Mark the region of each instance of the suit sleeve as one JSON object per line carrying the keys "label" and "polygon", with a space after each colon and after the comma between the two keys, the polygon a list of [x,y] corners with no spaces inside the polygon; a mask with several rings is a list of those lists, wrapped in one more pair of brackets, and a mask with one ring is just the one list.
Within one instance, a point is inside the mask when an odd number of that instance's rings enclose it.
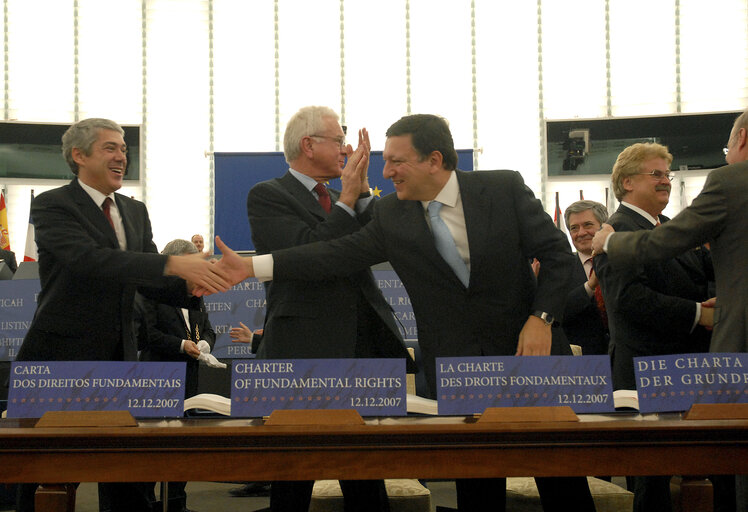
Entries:
{"label": "suit sleeve", "polygon": [[566,237],[563,232],[557,229],[549,215],[543,210],[542,205],[534,196],[532,192],[524,183],[519,173],[513,173],[514,177],[512,185],[514,192],[516,216],[518,220],[523,254],[529,261],[536,257],[540,263],[540,269],[538,277],[533,309],[553,313],[559,320],[563,313],[564,304],[569,288],[568,284],[575,262]]}
{"label": "suit sleeve", "polygon": [[624,265],[633,263],[669,259],[690,249],[699,246],[715,237],[724,229],[727,219],[727,207],[728,201],[724,185],[717,174],[713,173],[708,176],[702,192],[693,200],[692,204],[666,223],[651,231],[645,231],[617,234],[611,238],[608,247],[608,258],[613,265]]}
{"label": "suit sleeve", "polygon": [[314,217],[301,202],[281,186],[272,181],[258,184],[250,190],[247,201],[247,208],[253,241],[259,252],[264,253],[319,241],[334,239],[356,231],[362,227],[359,217],[354,217],[340,207],[334,206],[325,220],[320,221],[318,217]]}
{"label": "suit sleeve", "polygon": [[170,306],[160,305],[151,300],[146,299],[143,303],[143,313],[145,318],[147,337],[144,348],[153,352],[165,355],[176,355],[180,354],[181,342],[185,337],[173,334],[174,327],[178,319],[176,316],[177,310]]}
{"label": "suit sleeve", "polygon": [[[653,331],[671,335],[676,332],[687,336],[692,330],[696,313],[696,305],[695,301],[661,293],[651,288],[643,265],[612,266],[606,254],[594,258],[594,267],[601,285],[606,307],[609,311],[617,310],[626,321]],[[614,228],[621,231],[629,228],[618,223]]]}
{"label": "suit sleeve", "polygon": [[106,246],[102,238],[97,240],[98,230],[86,216],[72,201],[63,201],[54,194],[40,194],[33,202],[31,214],[34,220],[36,241],[40,254],[47,252],[52,254],[57,261],[71,272],[89,278],[98,278],[138,284],[162,278],[167,257],[157,253],[152,241],[149,221],[145,218],[146,233],[142,236],[150,242],[144,248],[145,252],[124,251]]}
{"label": "suit sleeve", "polygon": [[585,314],[590,311],[591,308],[597,308],[595,303],[594,294],[591,298],[587,293],[584,283],[573,288],[569,293],[565,302],[563,318],[565,322],[571,321],[578,316]]}

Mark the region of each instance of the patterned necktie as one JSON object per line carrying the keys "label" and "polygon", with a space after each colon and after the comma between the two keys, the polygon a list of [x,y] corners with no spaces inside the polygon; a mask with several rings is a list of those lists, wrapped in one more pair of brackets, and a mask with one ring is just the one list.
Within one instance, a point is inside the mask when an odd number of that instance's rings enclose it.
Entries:
{"label": "patterned necktie", "polygon": [[436,248],[445,261],[446,261],[466,288],[469,283],[469,271],[464,261],[461,257],[458,251],[454,240],[447,226],[439,215],[439,213],[443,205],[437,201],[431,201],[427,209],[431,223],[432,233],[434,237]]}
{"label": "patterned necktie", "polygon": [[[606,329],[608,328],[608,323],[607,312],[599,280],[598,281],[598,286],[595,288],[594,293],[595,302],[602,322]],[[591,275],[595,268],[592,268],[589,274]]]}
{"label": "patterned necktie", "polygon": [[106,197],[102,204],[102,210],[108,221],[113,230],[116,232],[110,212],[110,208],[113,201],[110,197]]}
{"label": "patterned necktie", "polygon": [[325,185],[321,183],[317,183],[313,189],[318,195],[318,202],[327,213],[330,213],[331,209],[331,201],[330,196]]}

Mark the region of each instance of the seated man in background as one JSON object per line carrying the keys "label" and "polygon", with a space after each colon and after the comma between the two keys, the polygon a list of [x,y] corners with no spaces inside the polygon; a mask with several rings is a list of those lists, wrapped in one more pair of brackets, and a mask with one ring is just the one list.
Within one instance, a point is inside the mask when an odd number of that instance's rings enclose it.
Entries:
{"label": "seated man in background", "polygon": [[608,355],[608,334],[607,325],[604,319],[605,312],[599,305],[598,280],[593,268],[592,255],[592,240],[594,235],[600,228],[601,224],[607,220],[608,214],[604,205],[595,201],[583,200],[571,204],[564,212],[565,223],[573,244],[577,251],[578,263],[574,268],[571,279],[572,288],[565,302],[562,326],[569,343],[581,346],[583,355]]}

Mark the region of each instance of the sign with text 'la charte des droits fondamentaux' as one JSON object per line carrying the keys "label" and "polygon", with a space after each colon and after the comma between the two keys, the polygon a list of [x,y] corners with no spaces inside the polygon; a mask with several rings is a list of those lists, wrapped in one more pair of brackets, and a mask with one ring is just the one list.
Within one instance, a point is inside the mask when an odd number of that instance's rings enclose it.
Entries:
{"label": "sign with text 'la charte des droits fondamentaux'", "polygon": [[242,417],[257,417],[266,416],[278,409],[356,409],[361,416],[401,416],[406,414],[405,359],[382,359],[314,359],[292,360],[234,360],[232,367],[231,416]]}
{"label": "sign with text 'la charte des droits fondamentaux'", "polygon": [[654,412],[686,411],[695,403],[748,403],[748,353],[692,353],[671,355],[640,357],[634,358],[634,364],[640,413]]}
{"label": "sign with text 'la charte des droits fondamentaux'", "polygon": [[184,412],[184,389],[186,362],[165,362],[55,361],[51,362],[12,362],[10,371],[7,416],[17,418],[38,418],[48,411],[104,411],[129,410],[134,417],[182,417]]}
{"label": "sign with text 'la charte des droits fondamentaux'", "polygon": [[608,356],[536,356],[532,357],[474,357],[436,358],[436,373],[438,409],[440,415],[459,415],[481,413],[488,407],[535,406],[570,406],[575,413],[601,413],[614,411],[610,362]]}

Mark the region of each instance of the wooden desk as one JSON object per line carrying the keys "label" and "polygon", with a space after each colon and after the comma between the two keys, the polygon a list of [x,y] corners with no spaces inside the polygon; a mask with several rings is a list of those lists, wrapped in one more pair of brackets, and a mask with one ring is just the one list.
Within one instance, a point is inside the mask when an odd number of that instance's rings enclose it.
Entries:
{"label": "wooden desk", "polygon": [[677,415],[662,415],[656,420],[637,420],[635,416],[618,416],[613,420],[599,416],[583,416],[581,422],[522,423],[477,423],[471,418],[415,418],[371,420],[362,426],[263,426],[259,420],[215,419],[140,421],[138,427],[64,428],[28,428],[23,420],[0,420],[0,482],[122,481],[268,481],[273,480],[415,478],[434,479],[577,475],[748,474],[748,420],[684,421]]}

